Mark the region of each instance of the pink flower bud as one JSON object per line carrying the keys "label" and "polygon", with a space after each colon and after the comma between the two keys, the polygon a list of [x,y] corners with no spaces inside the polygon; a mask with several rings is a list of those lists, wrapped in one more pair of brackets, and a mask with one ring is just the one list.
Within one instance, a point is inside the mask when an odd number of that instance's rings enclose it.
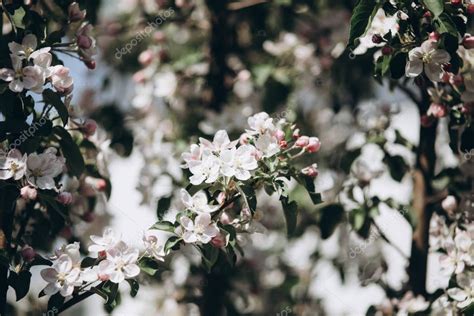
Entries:
{"label": "pink flower bud", "polygon": [[277,130],[275,133],[275,137],[276,137],[278,141],[281,141],[285,139],[285,133],[281,130]]}
{"label": "pink flower bud", "polygon": [[28,201],[31,200],[35,200],[37,196],[37,191],[35,188],[28,186],[22,187],[20,193],[22,198]]}
{"label": "pink flower bud", "polygon": [[107,182],[103,179],[99,179],[97,180],[95,185],[97,190],[100,191],[104,191],[107,187]]}
{"label": "pink flower bud", "polygon": [[454,5],[460,5],[462,2],[462,0],[451,0],[451,4]]}
{"label": "pink flower bud", "polygon": [[429,39],[433,41],[438,41],[440,38],[440,34],[436,32],[431,32],[429,35]]}
{"label": "pink flower bud", "polygon": [[391,47],[387,46],[386,46],[382,48],[382,54],[385,55],[391,55],[393,51],[393,49]]}
{"label": "pink flower bud", "polygon": [[306,147],[308,145],[309,141],[309,137],[307,136],[301,136],[296,140],[295,145],[298,147]]}
{"label": "pink flower bud", "polygon": [[320,140],[316,137],[310,137],[308,143],[307,147],[306,145],[306,150],[311,153],[315,153],[315,152],[319,151],[319,150],[321,146]]}
{"label": "pink flower bud", "polygon": [[301,170],[302,173],[306,175],[314,178],[315,177],[318,175],[317,164],[313,164],[310,166],[306,167]]}
{"label": "pink flower bud", "polygon": [[462,44],[466,49],[470,49],[474,48],[474,36],[472,36],[468,35],[470,36],[465,36],[463,39]]}
{"label": "pink flower bud", "polygon": [[226,196],[225,192],[220,192],[216,200],[217,200],[217,202],[221,205],[223,204],[226,198]]}
{"label": "pink flower bud", "polygon": [[78,35],[76,41],[77,39],[77,44],[79,48],[84,49],[88,49],[92,46],[92,42],[93,43],[91,38],[85,35]]}
{"label": "pink flower bud", "polygon": [[73,197],[71,193],[67,192],[61,192],[56,198],[58,202],[64,205],[68,205],[72,203],[73,201]]}
{"label": "pink flower bud", "polygon": [[283,149],[286,149],[288,146],[287,142],[285,140],[281,140],[279,143],[279,147]]}
{"label": "pink flower bud", "polygon": [[153,60],[154,55],[152,51],[149,49],[144,51],[139,55],[138,60],[142,65],[149,65]]}
{"label": "pink flower bud", "polygon": [[164,41],[166,38],[166,37],[165,33],[161,31],[158,31],[153,34],[153,39],[157,42],[159,43]]}
{"label": "pink flower bud", "polygon": [[437,118],[441,118],[446,116],[447,114],[447,109],[445,105],[440,104],[432,103],[429,108],[427,112],[428,117],[429,116],[432,116]]}
{"label": "pink flower bud", "polygon": [[85,65],[89,68],[88,69],[92,70],[96,68],[96,62],[93,60],[87,60],[89,61],[84,61]]}
{"label": "pink flower bud", "polygon": [[83,133],[87,136],[91,136],[95,134],[97,128],[97,124],[95,120],[91,119],[87,119],[84,123],[82,127],[82,129]]}
{"label": "pink flower bud", "polygon": [[84,183],[81,187],[81,191],[80,189],[81,194],[85,196],[86,197],[91,197],[96,195],[96,193],[93,187],[89,184]]}
{"label": "pink flower bud", "polygon": [[296,129],[294,130],[292,135],[293,139],[298,139],[300,136],[300,130],[298,129]]}
{"label": "pink flower bud", "polygon": [[226,246],[227,244],[226,236],[224,234],[220,233],[219,234],[212,238],[210,242],[215,248],[222,248]]}
{"label": "pink flower bud", "polygon": [[36,255],[36,253],[34,249],[30,246],[26,245],[21,249],[21,255],[24,261],[29,262],[33,261]]}

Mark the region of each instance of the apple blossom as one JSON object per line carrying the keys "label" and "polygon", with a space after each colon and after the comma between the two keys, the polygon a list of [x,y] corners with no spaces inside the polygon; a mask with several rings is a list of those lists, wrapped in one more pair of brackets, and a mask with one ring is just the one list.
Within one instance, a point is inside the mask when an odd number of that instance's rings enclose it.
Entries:
{"label": "apple blossom", "polygon": [[91,252],[94,257],[97,257],[97,255],[108,251],[114,247],[120,240],[120,236],[115,233],[109,226],[104,231],[102,236],[94,235],[90,235],[90,239],[95,243],[89,246],[88,251]]}
{"label": "apple blossom", "polygon": [[213,237],[214,237],[220,232],[216,224],[211,221],[211,217],[209,213],[204,213],[197,215],[194,221],[188,217],[182,216],[179,221],[184,229],[182,237],[186,243],[191,243],[200,242],[204,244],[209,243]]}
{"label": "apple blossom", "polygon": [[28,180],[30,184],[41,189],[53,189],[56,187],[55,183],[54,178],[61,174],[64,168],[65,158],[56,156],[57,150],[53,147],[46,149],[43,153],[39,154],[33,153],[28,156],[27,165],[27,170],[26,172]]}
{"label": "apple blossom", "polygon": [[219,207],[218,205],[209,205],[208,200],[206,194],[202,191],[198,192],[192,196],[184,189],[180,189],[181,200],[186,208],[196,213],[211,213],[217,211]]}
{"label": "apple blossom", "polygon": [[14,92],[21,92],[26,89],[37,93],[41,93],[43,89],[44,81],[44,75],[41,67],[37,66],[30,66],[22,67],[22,60],[17,56],[11,55],[13,69],[4,68],[0,69],[0,79],[9,82],[9,89]]}
{"label": "apple blossom", "polygon": [[86,10],[81,10],[78,3],[77,2],[73,2],[69,5],[68,9],[68,13],[69,19],[71,22],[76,22],[80,21],[84,19],[86,15]]}
{"label": "apple blossom", "polygon": [[114,283],[120,283],[126,279],[134,278],[140,273],[140,269],[137,264],[139,253],[138,249],[129,247],[123,241],[119,241],[113,248],[107,250],[107,257],[99,263],[97,270],[100,279],[107,279]]}
{"label": "apple blossom", "polygon": [[158,239],[160,232],[156,230],[151,229],[146,231],[143,236],[143,242],[145,246],[145,250],[146,254],[150,256],[159,261],[164,261],[164,257],[165,255],[164,251],[163,246],[158,244]]}
{"label": "apple blossom", "polygon": [[467,272],[462,274],[458,274],[456,277],[457,287],[447,289],[447,293],[451,298],[457,302],[457,307],[462,309],[467,307],[474,302],[474,276],[472,272]]}
{"label": "apple blossom", "polygon": [[58,292],[65,297],[72,295],[75,287],[82,284],[80,277],[80,268],[76,267],[73,267],[73,261],[67,254],[63,254],[53,263],[52,267],[44,269],[40,273],[43,279],[49,283],[43,290],[46,295],[52,295]]}
{"label": "apple blossom", "polygon": [[320,150],[321,144],[320,140],[316,137],[310,137],[308,141],[308,145],[305,148],[308,152],[313,153],[314,153]]}
{"label": "apple blossom", "polygon": [[222,174],[228,177],[234,176],[240,180],[247,180],[251,177],[250,171],[255,170],[258,166],[257,162],[254,155],[255,151],[254,147],[250,145],[243,145],[236,149],[235,148],[226,150],[221,153],[222,169]]}
{"label": "apple blossom", "polygon": [[255,142],[255,146],[258,151],[258,156],[260,157],[267,158],[271,157],[280,152],[280,142],[279,142],[277,137],[273,136],[268,133],[264,133],[257,138]]}
{"label": "apple blossom", "polygon": [[250,128],[251,129],[246,131],[251,135],[260,134],[266,133],[264,132],[268,131],[272,132],[275,130],[275,126],[273,123],[273,119],[269,117],[269,115],[268,114],[264,112],[260,112],[248,118],[248,124]]}
{"label": "apple blossom", "polygon": [[233,141],[231,142],[226,131],[224,130],[221,130],[217,131],[214,137],[213,142],[210,142],[209,140],[202,138],[199,139],[200,143],[203,148],[203,150],[211,150],[212,152],[219,153],[224,150],[229,149],[235,147],[238,141]]}
{"label": "apple blossom", "polygon": [[72,92],[73,86],[73,78],[69,75],[70,72],[68,68],[61,65],[57,65],[50,68],[51,72],[51,80],[52,84],[56,90],[57,91],[64,94],[68,94]]}
{"label": "apple blossom", "polygon": [[4,180],[12,178],[15,180],[20,180],[25,175],[26,169],[26,165],[27,155],[25,154],[22,155],[20,151],[16,149],[11,149],[8,153],[6,157],[0,157],[0,179]]}
{"label": "apple blossom", "polygon": [[442,49],[437,48],[437,43],[431,40],[424,41],[421,46],[413,49],[409,52],[409,60],[406,66],[406,76],[411,77],[417,77],[424,71],[428,78],[432,81],[439,82],[441,79],[443,72],[442,65],[450,61],[450,56],[448,52]]}

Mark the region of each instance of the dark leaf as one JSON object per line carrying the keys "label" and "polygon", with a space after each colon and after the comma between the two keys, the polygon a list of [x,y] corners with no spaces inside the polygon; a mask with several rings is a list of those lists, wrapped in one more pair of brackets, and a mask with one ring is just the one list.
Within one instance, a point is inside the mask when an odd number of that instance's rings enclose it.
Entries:
{"label": "dark leaf", "polygon": [[344,214],[344,208],[339,204],[330,204],[321,208],[320,226],[321,236],[323,239],[327,239],[332,235],[336,228],[338,224],[342,221]]}
{"label": "dark leaf", "polygon": [[287,229],[287,232],[288,236],[292,236],[294,233],[296,229],[297,219],[297,203],[294,201],[289,201],[287,197],[286,197],[281,196],[280,199],[283,209],[285,217]]}
{"label": "dark leaf", "polygon": [[64,126],[67,124],[69,116],[67,108],[63,102],[62,102],[61,98],[57,93],[50,89],[47,89],[43,91],[43,98],[45,103],[51,105],[55,108],[59,115],[62,121]]}
{"label": "dark leaf", "polygon": [[350,23],[350,36],[348,44],[349,47],[355,47],[355,41],[364,34],[367,28],[370,23],[372,18],[377,10],[378,6],[376,0],[359,0],[353,12]]}
{"label": "dark leaf", "polygon": [[60,143],[63,154],[66,159],[66,163],[68,168],[74,175],[79,177],[83,173],[85,166],[84,160],[81,153],[79,148],[72,138],[68,131],[63,128],[59,126],[54,126],[54,133],[60,137]]}

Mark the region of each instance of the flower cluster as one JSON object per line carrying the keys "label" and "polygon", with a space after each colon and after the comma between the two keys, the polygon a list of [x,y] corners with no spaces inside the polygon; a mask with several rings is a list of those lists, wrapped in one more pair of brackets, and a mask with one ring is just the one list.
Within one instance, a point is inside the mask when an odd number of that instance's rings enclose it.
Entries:
{"label": "flower cluster", "polygon": [[281,196],[282,206],[285,210],[288,234],[294,230],[296,223],[296,202],[289,202],[287,184],[284,179],[295,179],[305,187],[314,203],[320,203],[319,195],[315,193],[313,179],[318,173],[316,164],[297,169],[297,161],[303,154],[317,152],[321,145],[318,138],[301,135],[294,125],[283,119],[276,122],[264,111],[248,118],[248,129],[235,140],[231,140],[226,131],[220,130],[215,134],[212,141],[200,137],[199,143],[191,145],[190,150],[182,154],[184,162],[183,168],[189,169],[191,186],[180,190],[179,212],[175,214],[176,222],[161,220],[151,227],[150,231],[163,230],[173,234],[163,246],[155,249],[161,254],[153,256],[160,261],[163,252],[167,254],[182,242],[196,246],[203,255],[203,262],[208,268],[212,266],[221,250],[235,260],[235,250],[241,251],[237,241],[245,234],[265,231],[264,227],[259,223],[263,215],[257,208],[255,191],[264,187],[268,194],[276,192]]}
{"label": "flower cluster", "polygon": [[71,93],[73,86],[73,80],[69,73],[69,69],[61,65],[52,66],[52,56],[50,53],[51,47],[45,47],[38,49],[38,42],[36,36],[32,34],[28,34],[23,39],[22,43],[11,42],[9,45],[12,69],[6,68],[0,69],[0,79],[9,82],[9,89],[14,92],[21,92],[24,90],[29,90],[36,93],[41,93],[46,82],[51,82],[52,86],[59,92],[65,94]]}
{"label": "flower cluster", "polygon": [[61,296],[68,297],[81,291],[90,286],[98,286],[98,282],[103,283],[109,281],[112,283],[118,284],[127,279],[135,278],[140,273],[140,269],[137,264],[139,257],[139,250],[122,241],[118,235],[111,228],[106,228],[102,236],[93,235],[90,237],[93,243],[89,248],[92,256],[81,259],[78,242],[64,246],[57,250],[54,257],[52,266],[41,271],[41,275],[48,284],[43,291],[45,295],[53,295],[59,292]]}

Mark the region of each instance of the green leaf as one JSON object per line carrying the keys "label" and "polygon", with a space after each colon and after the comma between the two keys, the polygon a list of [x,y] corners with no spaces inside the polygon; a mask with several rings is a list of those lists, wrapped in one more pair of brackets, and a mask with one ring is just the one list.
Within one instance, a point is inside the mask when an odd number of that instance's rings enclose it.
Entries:
{"label": "green leaf", "polygon": [[85,166],[84,160],[82,156],[81,152],[78,146],[74,141],[68,131],[63,128],[64,127],[56,126],[52,129],[54,129],[54,134],[60,137],[60,140],[59,140],[63,154],[66,159],[66,163],[68,168],[75,176],[79,177],[83,173]]}
{"label": "green leaf", "polygon": [[357,4],[353,12],[350,23],[350,36],[348,46],[353,48],[355,45],[355,41],[365,33],[367,28],[370,24],[372,19],[376,12],[379,6],[375,0],[360,0]]}
{"label": "green leaf", "polygon": [[155,229],[169,232],[174,233],[175,229],[175,227],[172,222],[166,221],[156,222],[152,227],[151,225],[150,229]]}
{"label": "green leaf", "polygon": [[13,22],[16,27],[25,29],[25,23],[24,25],[23,20],[24,18],[26,13],[22,6],[16,10],[15,11],[13,16],[12,17]]}
{"label": "green leaf", "polygon": [[393,56],[390,61],[390,73],[392,78],[395,79],[399,79],[405,75],[405,67],[407,60],[407,54],[405,53],[398,53]]}
{"label": "green leaf", "polygon": [[440,16],[435,19],[434,20],[434,24],[436,28],[437,31],[441,34],[448,33],[457,38],[458,36],[458,32],[456,26],[449,16],[445,13],[442,13]]}
{"label": "green leaf", "polygon": [[18,273],[11,271],[8,280],[8,284],[15,290],[16,296],[16,301],[18,301],[27,295],[30,287],[31,278],[31,274],[28,270],[23,270]]}
{"label": "green leaf", "polygon": [[159,267],[160,267],[156,261],[152,259],[147,257],[144,257],[139,260],[138,264],[141,270],[142,271],[151,276],[154,276],[159,269]]}
{"label": "green leaf", "polygon": [[427,9],[431,11],[435,17],[438,17],[444,10],[444,0],[423,0],[423,3]]}
{"label": "green leaf", "polygon": [[238,187],[238,189],[241,193],[244,199],[247,206],[250,210],[253,213],[251,214],[255,213],[257,205],[256,195],[255,191],[253,187],[249,185],[244,185],[246,186],[242,186]]}
{"label": "green leaf", "polygon": [[208,273],[210,272],[217,261],[219,256],[219,249],[214,247],[213,246],[209,244],[204,244],[200,249],[203,256],[202,257],[202,261]]}
{"label": "green leaf", "polygon": [[171,250],[175,250],[179,249],[179,243],[180,243],[182,239],[176,236],[173,236],[169,238],[165,244],[164,250],[166,254],[167,253]]}
{"label": "green leaf", "polygon": [[137,295],[139,288],[139,282],[134,279],[126,279],[126,280],[129,284],[131,289],[130,292],[131,297],[135,297]]}
{"label": "green leaf", "polygon": [[280,199],[283,209],[285,217],[287,230],[287,235],[291,237],[294,233],[296,229],[297,221],[297,203],[294,201],[289,202],[288,198],[281,195]]}
{"label": "green leaf", "polygon": [[84,268],[94,266],[96,264],[97,260],[96,258],[89,257],[85,257],[81,262],[81,268]]}
{"label": "green leaf", "polygon": [[314,178],[304,175],[302,177],[303,183],[314,205],[315,204],[316,205],[322,203],[322,197],[320,193],[315,192]]}
{"label": "green leaf", "polygon": [[162,220],[164,215],[169,210],[171,203],[172,197],[164,197],[160,199],[157,204],[157,214],[158,220]]}
{"label": "green leaf", "polygon": [[55,108],[59,115],[62,121],[64,126],[67,124],[69,116],[67,108],[57,93],[50,89],[47,89],[43,91],[43,97],[45,104],[49,104],[53,106]]}
{"label": "green leaf", "polygon": [[320,209],[321,215],[319,224],[322,238],[325,239],[329,238],[334,232],[338,224],[343,220],[344,214],[344,209],[341,204],[330,204]]}

